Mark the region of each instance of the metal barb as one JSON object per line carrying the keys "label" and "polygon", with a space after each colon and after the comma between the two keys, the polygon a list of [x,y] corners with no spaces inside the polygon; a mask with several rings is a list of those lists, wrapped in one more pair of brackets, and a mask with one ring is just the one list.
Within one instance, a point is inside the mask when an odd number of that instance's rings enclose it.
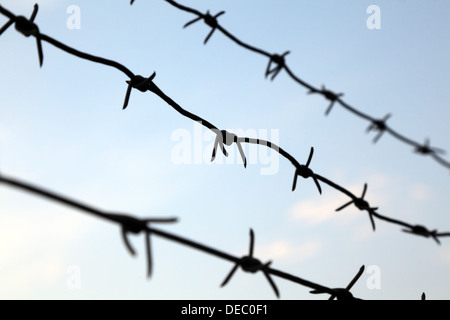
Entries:
{"label": "metal barb", "polygon": [[203,19],[206,24],[211,27],[211,30],[207,36],[204,41],[204,44],[206,44],[213,34],[218,27],[219,26],[217,20],[218,17],[226,13],[224,12],[226,11],[222,11],[213,16],[211,15],[209,11],[207,11],[207,13],[196,18],[190,21],[184,25],[184,29],[185,28]]}
{"label": "metal barb", "polygon": [[[350,282],[347,286],[346,288],[336,288],[332,289],[334,293],[330,295],[329,300],[333,300],[337,297],[337,300],[355,300],[355,297],[351,294],[350,290],[359,279],[363,273],[365,268],[364,264],[355,276]],[[313,294],[317,294],[328,293],[322,290],[313,290],[309,292]]]}
{"label": "metal barb", "polygon": [[142,92],[146,92],[149,89],[153,79],[154,79],[156,75],[155,71],[150,77],[146,78],[142,77],[141,75],[137,75],[133,78],[129,80],[125,81],[128,85],[125,97],[123,107],[123,111],[128,105],[131,93],[131,91],[133,88],[138,90]]}
{"label": "metal barb", "polygon": [[243,256],[234,266],[224,280],[221,285],[221,287],[225,286],[229,281],[240,265],[242,270],[246,272],[255,273],[259,271],[262,271],[268,281],[278,299],[280,295],[279,291],[275,283],[271,277],[267,270],[272,262],[272,260],[262,265],[261,261],[253,257],[254,249],[254,233],[252,229],[250,229],[250,236],[249,253],[247,256]]}
{"label": "metal barb", "polygon": [[211,162],[215,160],[217,149],[220,145],[220,147],[223,153],[226,157],[228,157],[228,153],[225,148],[224,144],[228,146],[229,146],[233,143],[237,144],[240,155],[243,162],[244,167],[245,169],[247,165],[247,161],[245,155],[245,154],[241,145],[241,140],[237,135],[227,132],[229,131],[223,130],[214,130],[216,134],[216,136],[212,153]]}
{"label": "metal barb", "polygon": [[427,238],[432,238],[436,243],[440,245],[441,244],[438,237],[438,232],[439,231],[435,230],[430,231],[425,227],[421,225],[417,225],[409,227],[409,229],[404,229],[402,230],[403,232]]}
{"label": "metal barb", "polygon": [[362,211],[364,210],[368,211],[372,226],[372,227],[375,232],[375,223],[373,215],[378,208],[376,207],[370,207],[369,203],[365,200],[364,199],[367,189],[367,183],[365,183],[364,188],[362,194],[360,198],[355,198],[335,210],[337,212],[342,210],[353,203],[358,209]]}
{"label": "metal barb", "polygon": [[312,177],[320,194],[322,194],[322,190],[318,181],[314,173],[309,167],[311,161],[314,153],[314,149],[315,148],[311,147],[310,153],[307,161],[305,165],[301,165],[297,167],[296,168],[293,181],[292,190],[293,192],[296,188],[297,180],[298,176],[301,176],[306,179]]}
{"label": "metal barb", "polygon": [[0,35],[4,33],[2,32],[5,32],[13,23],[14,25],[14,20],[10,19],[0,30]]}
{"label": "metal barb", "polygon": [[41,41],[40,34],[38,26],[34,22],[39,8],[37,3],[36,5],[35,3],[33,11],[29,19],[23,16],[17,16],[9,20],[0,30],[0,36],[4,32],[13,24],[15,24],[15,29],[26,37],[33,36],[36,38],[37,49],[40,67],[42,67],[43,63],[43,53]]}
{"label": "metal barb", "polygon": [[337,93],[337,94],[327,89],[326,88],[323,84],[321,90],[314,89],[310,89],[308,93],[311,94],[319,94],[323,95],[326,99],[330,101],[330,103],[325,113],[325,115],[328,115],[331,111],[332,107],[334,106],[335,102],[339,100],[340,96],[341,97],[345,95],[342,93]]}
{"label": "metal barb", "polygon": [[374,137],[373,142],[374,143],[378,142],[378,141],[386,130],[387,128],[386,122],[391,116],[391,114],[387,114],[383,119],[376,120],[372,121],[372,122],[367,129],[367,132],[374,131],[379,131],[377,135]]}
{"label": "metal barb", "polygon": [[415,151],[416,153],[425,155],[432,154],[444,154],[447,152],[444,150],[439,148],[431,147],[430,146],[430,140],[427,138],[424,143],[423,145],[416,146]]}
{"label": "metal barb", "polygon": [[145,235],[145,249],[147,260],[147,277],[150,278],[152,274],[152,264],[153,266],[151,251],[150,233],[148,230],[148,223],[170,223],[178,221],[176,218],[158,218],[138,219],[127,215],[117,214],[111,214],[110,216],[115,220],[121,224],[121,231],[122,239],[127,249],[133,257],[136,255],[136,252],[132,246],[128,238],[128,233],[138,234],[144,231]]}
{"label": "metal barb", "polygon": [[[272,82],[279,73],[285,66],[285,56],[289,54],[290,52],[291,51],[287,51],[281,55],[275,54],[271,55],[266,69],[265,76],[266,78],[270,75],[272,74],[271,80]],[[272,65],[273,64],[277,65],[271,69]]]}

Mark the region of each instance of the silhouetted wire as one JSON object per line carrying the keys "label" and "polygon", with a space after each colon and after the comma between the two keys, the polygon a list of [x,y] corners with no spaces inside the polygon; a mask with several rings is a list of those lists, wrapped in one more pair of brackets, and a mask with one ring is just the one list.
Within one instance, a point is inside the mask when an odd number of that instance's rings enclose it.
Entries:
{"label": "silhouetted wire", "polygon": [[[389,218],[374,211],[379,208],[371,207],[367,201],[354,195],[353,193],[334,182],[312,171],[309,166],[312,157],[313,149],[312,148],[306,165],[300,164],[293,156],[277,145],[267,140],[243,137],[238,136],[225,130],[220,130],[210,122],[184,109],[177,103],[163,92],[153,81],[156,75],[155,71],[149,78],[133,74],[128,68],[115,61],[95,56],[79,51],[60,42],[46,35],[39,32],[31,32],[30,35],[45,41],[70,54],[86,60],[113,67],[127,75],[131,79],[126,81],[128,85],[124,102],[123,109],[127,107],[131,92],[133,88],[137,89],[142,92],[150,91],[158,96],[182,115],[190,119],[199,123],[212,131],[216,134],[216,139],[212,154],[212,161],[216,156],[216,149],[220,146],[221,150],[225,156],[229,156],[224,145],[230,146],[231,144],[236,143],[245,167],[246,167],[246,159],[241,146],[241,142],[265,146],[274,150],[291,162],[295,168],[293,190],[296,185],[296,177],[300,176],[306,179],[312,178],[320,194],[322,191],[319,182],[320,181],[341,192],[347,195],[351,200],[346,206],[353,203],[358,209],[368,211],[373,229],[375,230],[375,226],[374,217],[378,218],[387,222],[405,227],[404,232],[425,237],[430,237],[440,244],[438,237],[445,237],[450,236],[450,233],[438,233],[436,229],[431,231],[420,225],[413,225],[394,219]],[[15,23],[17,29],[17,20],[22,26],[24,17],[15,15],[0,5],[0,13],[9,18],[8,23],[0,29],[0,35],[10,26]],[[310,92],[322,92],[331,103],[330,108],[334,102],[339,101],[341,94],[335,94],[328,90],[324,87],[320,90],[311,87]],[[424,154],[433,154],[442,150],[430,147],[428,138],[423,145],[416,146],[416,152]],[[31,20],[35,18],[38,8],[36,4],[30,21],[31,25],[26,28],[34,30],[39,30],[37,26]],[[381,122],[374,122],[374,126],[382,128]],[[17,31],[24,33],[22,29]],[[368,188],[366,183],[364,189]],[[365,189],[362,195],[365,196]],[[172,3],[173,1],[165,0]],[[280,59],[278,56],[275,60]],[[197,12],[193,10],[189,12]]]}
{"label": "silhouetted wire", "polygon": [[[423,145],[399,133],[386,124],[386,118],[381,120],[373,117],[353,107],[341,99],[344,93],[337,94],[325,89],[323,85],[321,90],[317,88],[298,77],[288,66],[285,61],[285,56],[290,52],[288,51],[281,55],[276,54],[272,54],[264,50],[255,47],[239,39],[219,24],[217,20],[218,14],[214,18],[214,24],[210,24],[211,16],[208,12],[204,14],[192,8],[180,4],[172,0],[165,0],[166,2],[179,9],[193,14],[198,17],[183,27],[185,27],[196,21],[203,19],[207,25],[213,29],[205,42],[205,43],[215,30],[219,30],[225,36],[240,46],[246,49],[269,58],[269,62],[265,74],[267,78],[270,74],[272,80],[284,69],[289,76],[297,83],[309,90],[309,93],[315,93],[320,94],[331,103],[325,113],[327,116],[336,102],[337,103],[355,115],[369,122],[372,129],[367,131],[375,130],[379,131],[378,135],[372,140],[375,144],[384,132],[388,133],[398,140],[413,147],[417,153],[424,155],[430,155],[436,162],[445,167],[450,168],[450,162],[439,156],[439,153],[443,154],[444,150],[436,148],[427,148],[426,144]],[[419,150],[426,150],[426,152],[422,152]],[[272,65],[275,65],[272,70]]]}
{"label": "silhouetted wire", "polygon": [[[277,297],[280,297],[278,289],[270,275],[279,277],[330,295],[339,298],[344,297],[338,289],[333,289],[298,277],[276,269],[270,268],[271,260],[267,263],[263,264],[257,259],[253,257],[254,249],[254,234],[252,228],[250,231],[250,246],[249,255],[241,258],[236,257],[227,253],[171,233],[149,226],[148,223],[171,222],[176,222],[177,218],[151,218],[143,219],[137,218],[128,214],[118,213],[110,213],[67,197],[45,189],[27,182],[0,174],[0,185],[4,184],[51,200],[79,210],[94,216],[120,225],[122,232],[124,244],[129,251],[135,256],[135,252],[125,234],[129,232],[136,234],[145,233],[146,245],[146,251],[148,263],[148,269],[147,276],[151,275],[150,235],[155,235],[164,238],[217,257],[235,263],[234,267],[221,286],[225,285],[239,266],[245,271],[251,273],[262,271],[269,282]],[[348,298],[350,287],[344,298]]]}
{"label": "silhouetted wire", "polygon": [[267,270],[272,261],[266,262],[268,263],[263,264],[257,259],[253,257],[254,247],[254,233],[252,229],[250,229],[250,239],[249,254],[242,257],[238,263],[236,263],[221,285],[222,287],[226,285],[233,275],[239,266],[245,271],[255,273],[258,271],[262,271],[266,277],[271,286],[274,291],[276,296],[279,297],[279,291],[276,285],[270,276]]}
{"label": "silhouetted wire", "polygon": [[364,211],[368,211],[371,222],[374,231],[376,229],[375,224],[373,217],[374,212],[379,208],[374,208],[370,207],[369,203],[365,200],[364,199],[367,189],[367,183],[366,183],[363,190],[362,195],[360,198],[354,199],[352,201],[348,202],[340,207],[336,209],[336,211],[340,211],[346,207],[353,203],[359,210]]}
{"label": "silhouetted wire", "polygon": [[[359,279],[363,273],[365,269],[365,266],[363,265],[355,276],[347,286],[346,288],[334,288],[334,293],[330,295],[329,300],[333,300],[336,298],[339,300],[351,300],[358,299],[354,297],[350,291],[351,289],[354,285]],[[328,293],[320,290],[312,290],[311,293],[315,294]]]}

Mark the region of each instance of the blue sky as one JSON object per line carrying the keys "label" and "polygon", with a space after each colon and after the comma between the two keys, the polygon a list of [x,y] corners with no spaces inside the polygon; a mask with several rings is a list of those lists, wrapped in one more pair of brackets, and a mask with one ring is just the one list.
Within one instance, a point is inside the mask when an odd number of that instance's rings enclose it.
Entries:
{"label": "blue sky", "polygon": [[[255,231],[255,255],[263,261],[273,260],[272,267],[329,287],[345,287],[363,264],[367,269],[351,292],[364,299],[419,299],[423,291],[431,299],[449,299],[450,239],[443,238],[439,247],[433,240],[407,235],[398,226],[379,221],[373,233],[367,214],[352,206],[339,213],[333,212],[349,198],[324,184],[321,196],[312,181],[299,178],[296,191],[291,192],[294,168],[287,160],[263,148],[243,147],[251,162],[244,170],[235,146],[228,147],[228,160],[219,153],[215,163],[208,162],[215,136],[179,114],[154,94],[133,90],[128,108],[122,111],[127,78],[117,70],[71,56],[43,42],[44,66],[39,68],[35,41],[10,28],[0,38],[0,172],[31,182],[108,211],[129,213],[141,217],[179,217],[179,223],[157,227],[235,255],[247,253],[250,227]],[[41,32],[82,51],[118,61],[137,74],[148,76],[156,71],[155,83],[182,107],[201,116],[222,129],[276,142],[303,164],[307,160],[311,146],[316,149],[310,168],[359,195],[365,182],[368,186],[366,199],[384,215],[442,231],[450,231],[449,171],[429,158],[414,154],[412,148],[385,134],[375,146],[371,141],[375,133],[365,133],[368,123],[336,106],[327,118],[323,115],[329,103],[317,95],[310,95],[283,72],[273,81],[264,78],[267,58],[242,49],[216,31],[205,47],[202,42],[210,30],[202,21],[183,30],[182,26],[195,17],[162,1],[137,1],[130,7],[128,1],[47,1],[38,1],[40,7],[36,20]],[[430,137],[432,145],[449,151],[450,55],[450,4],[446,1],[395,1],[263,1],[211,1],[179,2],[203,12],[226,12],[218,22],[245,42],[273,53],[292,52],[286,57],[289,67],[306,82],[344,93],[344,101],[375,118],[391,113],[390,126],[418,142]],[[143,235],[130,237],[139,255],[131,258],[123,245],[118,227],[58,204],[0,185],[0,286],[2,299],[272,299],[276,298],[262,274],[246,274],[240,269],[224,289],[219,287],[233,264],[153,236],[154,275],[149,281],[146,275]],[[275,277],[282,299],[326,299],[309,294],[309,289]],[[0,4],[16,14],[30,16],[34,2],[1,0]],[[368,6],[377,5],[381,11],[381,29],[367,29]],[[71,4],[80,9],[80,29],[70,29],[67,25]],[[379,287],[369,288],[376,270]],[[76,287],[69,285],[75,274],[80,281]]]}

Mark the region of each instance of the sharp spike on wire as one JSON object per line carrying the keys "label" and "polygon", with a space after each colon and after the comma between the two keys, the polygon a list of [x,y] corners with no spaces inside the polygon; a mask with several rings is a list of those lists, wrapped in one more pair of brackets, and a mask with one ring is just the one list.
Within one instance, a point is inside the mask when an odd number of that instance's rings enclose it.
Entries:
{"label": "sharp spike on wire", "polygon": [[340,207],[335,210],[337,212],[342,210],[354,202],[353,200],[349,202]]}
{"label": "sharp spike on wire", "polygon": [[432,236],[432,237],[438,245],[441,245],[441,243],[437,236],[433,235]]}
{"label": "sharp spike on wire", "polygon": [[240,265],[236,264],[235,265],[224,280],[221,285],[221,287],[225,286],[229,281],[233,275],[236,271],[239,266]]}
{"label": "sharp spike on wire", "polygon": [[365,269],[365,267],[366,266],[362,265],[358,272],[348,285],[346,288],[346,291],[350,292],[351,289],[354,285],[359,279],[362,275]]}
{"label": "sharp spike on wire", "polygon": [[123,111],[128,105],[129,101],[132,88],[132,85],[130,80],[129,80],[125,82],[129,84],[128,85],[125,97],[123,107]]}
{"label": "sharp spike on wire", "polygon": [[249,256],[252,257],[253,257],[254,243],[254,234],[253,229],[250,229],[250,237],[249,252]]}
{"label": "sharp spike on wire", "polygon": [[147,278],[150,278],[152,274],[152,261],[150,237],[150,233],[148,232],[149,231],[145,232],[145,244],[147,260]]}
{"label": "sharp spike on wire", "polygon": [[39,9],[37,2],[36,4],[34,4],[33,12],[32,13],[29,20],[32,22],[34,22],[35,19],[38,12],[38,8]]}
{"label": "sharp spike on wire", "polygon": [[298,176],[298,171],[296,168],[294,175],[292,187],[292,191],[294,191],[296,188]]}
{"label": "sharp spike on wire", "polygon": [[270,261],[264,265],[263,272],[264,275],[268,281],[274,292],[277,298],[281,297],[278,289],[275,283],[270,275],[265,269],[266,268],[268,268],[272,262],[273,261]]}
{"label": "sharp spike on wire", "polygon": [[134,88],[137,89],[142,92],[147,92],[145,91],[150,90],[149,87],[156,75],[156,72],[152,72],[154,73],[150,76],[151,77],[145,78],[139,75],[133,75],[131,79],[126,81],[128,85],[125,97],[123,107],[123,111],[128,105],[132,89]]}
{"label": "sharp spike on wire", "polygon": [[206,45],[208,41],[211,37],[216,29],[214,28],[212,28],[212,29],[207,36],[204,41],[205,46]]}
{"label": "sharp spike on wire", "polygon": [[226,157],[228,157],[229,154],[228,153],[223,143],[224,142],[219,142],[222,152],[225,156]]}
{"label": "sharp spike on wire", "polygon": [[228,153],[225,148],[224,143],[224,139],[226,139],[226,131],[219,131],[215,130],[216,136],[212,153],[211,163],[216,157],[217,147],[218,149],[219,145],[223,153],[226,157],[228,157]]}
{"label": "sharp spike on wire", "polygon": [[307,161],[305,165],[298,165],[295,170],[293,183],[292,187],[292,191],[296,190],[297,178],[299,175],[306,179],[308,178],[312,178],[319,192],[319,194],[322,194],[322,190],[320,186],[319,182],[316,176],[313,171],[309,168],[314,152],[314,148],[312,146]]}
{"label": "sharp spike on wire", "polygon": [[183,28],[185,28],[189,26],[190,26],[190,25],[195,23],[203,18],[201,15],[200,17],[198,17],[190,21],[183,26]]}
{"label": "sharp spike on wire", "polygon": [[330,103],[325,113],[325,114],[327,117],[330,113],[334,104],[334,101],[330,102]]}
{"label": "sharp spike on wire", "polygon": [[174,217],[170,217],[172,218],[153,218],[145,219],[141,220],[144,221],[146,223],[169,223],[178,222],[178,218]]}
{"label": "sharp spike on wire", "polygon": [[227,12],[224,11],[222,11],[220,12],[213,17],[216,19]]}
{"label": "sharp spike on wire", "polygon": [[314,176],[313,175],[313,180],[319,192],[319,194],[322,194],[322,190],[317,178]]}
{"label": "sharp spike on wire", "polygon": [[44,59],[42,47],[41,42],[39,35],[36,35],[36,39],[38,54],[40,67],[42,67],[43,63],[43,59]]}
{"label": "sharp spike on wire", "polygon": [[304,166],[309,167],[311,161],[314,153],[314,149],[312,146],[310,152],[306,165]]}
{"label": "sharp spike on wire", "polygon": [[365,183],[362,194],[361,198],[362,200],[365,196],[367,189],[367,183]]}
{"label": "sharp spike on wire", "polygon": [[215,160],[216,156],[216,151],[218,147],[218,143],[219,143],[216,137],[216,140],[215,140],[212,152],[211,162],[213,162]]}
{"label": "sharp spike on wire", "polygon": [[[285,66],[285,56],[289,54],[290,52],[291,51],[286,51],[285,53],[281,55],[275,54],[271,55],[268,64],[266,68],[265,76],[266,78],[271,74],[272,74],[271,79],[272,82],[279,73]],[[272,64],[273,64],[277,65],[275,66],[271,69]]]}
{"label": "sharp spike on wire", "polygon": [[0,30],[0,35],[2,35],[13,23],[14,25],[14,21],[13,20],[9,20]]}
{"label": "sharp spike on wire", "polygon": [[237,144],[240,155],[243,162],[244,167],[245,169],[247,165],[247,161],[245,155],[245,154],[242,147],[240,142],[238,141],[235,143]]}
{"label": "sharp spike on wire", "polygon": [[211,162],[215,160],[218,147],[220,146],[221,149],[223,153],[226,157],[228,157],[228,153],[225,148],[222,141],[222,134],[218,133],[220,134],[217,134],[212,152]]}
{"label": "sharp spike on wire", "polygon": [[376,231],[376,227],[374,219],[372,212],[373,211],[369,211],[369,216],[371,223],[373,231]]}
{"label": "sharp spike on wire", "polygon": [[128,238],[126,229],[123,227],[122,226],[121,231],[122,239],[126,247],[132,256],[135,256],[136,254],[135,250],[133,248],[130,243]]}
{"label": "sharp spike on wire", "polygon": [[377,143],[381,137],[383,135],[384,131],[381,131],[374,137],[373,142],[373,143]]}

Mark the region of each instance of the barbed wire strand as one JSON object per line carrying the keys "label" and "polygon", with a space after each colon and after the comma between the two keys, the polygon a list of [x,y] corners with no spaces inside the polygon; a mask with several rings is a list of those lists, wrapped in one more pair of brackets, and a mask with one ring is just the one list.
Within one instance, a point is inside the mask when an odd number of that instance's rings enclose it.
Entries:
{"label": "barbed wire strand", "polygon": [[[29,20],[22,16],[17,16],[12,13],[0,5],[0,13],[6,16],[9,20],[0,30],[0,35],[10,26],[14,23],[16,28],[19,32],[33,36],[40,40],[47,42],[60,49],[70,54],[86,60],[112,67],[122,72],[129,77],[125,100],[123,108],[126,108],[132,88],[134,88],[144,92],[149,91],[155,94],[172,107],[183,116],[199,123],[212,131],[216,134],[216,139],[211,160],[213,161],[216,155],[216,149],[220,146],[224,155],[229,156],[224,145],[229,146],[236,142],[243,161],[244,167],[246,167],[246,159],[241,146],[242,142],[250,144],[265,146],[274,150],[291,162],[295,168],[293,190],[295,189],[297,176],[300,176],[306,179],[311,178],[315,183],[319,193],[322,193],[319,181],[344,194],[351,198],[351,201],[344,206],[340,207],[338,211],[353,203],[356,207],[362,211],[367,211],[372,225],[373,230],[375,230],[375,218],[407,228],[402,230],[407,233],[433,239],[440,245],[439,237],[450,237],[450,232],[439,232],[436,230],[430,230],[422,225],[414,225],[382,215],[375,211],[379,208],[371,207],[364,198],[367,185],[365,185],[362,197],[358,197],[345,188],[330,180],[316,173],[309,167],[314,149],[312,148],[306,165],[302,165],[289,153],[277,145],[267,140],[244,137],[240,137],[225,130],[220,130],[210,122],[184,109],[177,103],[163,92],[153,81],[156,75],[156,72],[147,78],[135,74],[123,65],[115,61],[91,55],[77,50],[60,42],[53,38],[44,34],[40,33],[39,29],[34,22],[38,7],[36,3],[32,16],[33,20]],[[420,152],[427,151],[428,146]],[[33,32],[24,32],[27,30],[33,30]]]}
{"label": "barbed wire strand", "polygon": [[[277,54],[272,54],[262,49],[253,46],[239,39],[222,26],[217,21],[218,15],[212,16],[208,11],[205,15],[199,11],[176,2],[172,0],[165,0],[166,2],[183,11],[188,12],[198,17],[183,26],[186,27],[193,23],[203,19],[206,24],[212,28],[212,32],[208,36],[207,41],[211,35],[213,31],[218,30],[229,39],[238,45],[248,50],[264,56],[269,59],[265,75],[267,77],[271,75],[271,80],[274,80],[281,70],[285,70],[289,77],[300,85],[307,89],[309,94],[319,94],[331,102],[325,113],[327,116],[336,103],[356,116],[369,122],[369,126],[366,132],[375,131],[379,131],[373,140],[375,144],[385,132],[391,134],[391,136],[404,143],[413,147],[416,154],[428,155],[438,163],[443,166],[450,169],[450,161],[443,158],[438,154],[446,154],[445,150],[432,147],[426,142],[422,144],[413,140],[398,132],[391,127],[387,125],[387,118],[379,119],[369,115],[355,108],[341,98],[345,94],[341,93],[337,94],[327,89],[323,85],[321,89],[317,88],[300,78],[290,69],[285,60],[286,55],[290,53],[290,50],[281,55]],[[221,11],[220,15],[226,12]],[[271,69],[274,64],[276,66]]]}
{"label": "barbed wire strand", "polygon": [[[177,218],[155,218],[141,219],[128,214],[107,212],[54,192],[21,180],[0,174],[0,185],[2,184],[19,189],[79,210],[104,220],[118,224],[122,230],[122,234],[129,232],[136,234],[145,233],[146,241],[146,252],[149,266],[151,262],[149,243],[150,235],[155,235],[191,248],[234,263],[236,264],[221,286],[225,285],[239,266],[244,272],[255,273],[258,271],[262,271],[268,280],[278,299],[280,294],[270,275],[276,276],[284,279],[312,289],[315,292],[327,293],[339,300],[357,299],[349,291],[351,287],[357,280],[354,279],[346,289],[331,288],[306,280],[294,275],[275,269],[269,267],[271,260],[267,263],[263,264],[257,259],[253,257],[254,241],[254,232],[250,228],[250,250],[249,255],[239,258],[225,252],[188,239],[150,226],[147,223],[164,222],[176,222]],[[124,240],[125,247],[135,255],[135,252],[130,245],[128,240]],[[150,276],[151,270],[150,268],[147,275]]]}

